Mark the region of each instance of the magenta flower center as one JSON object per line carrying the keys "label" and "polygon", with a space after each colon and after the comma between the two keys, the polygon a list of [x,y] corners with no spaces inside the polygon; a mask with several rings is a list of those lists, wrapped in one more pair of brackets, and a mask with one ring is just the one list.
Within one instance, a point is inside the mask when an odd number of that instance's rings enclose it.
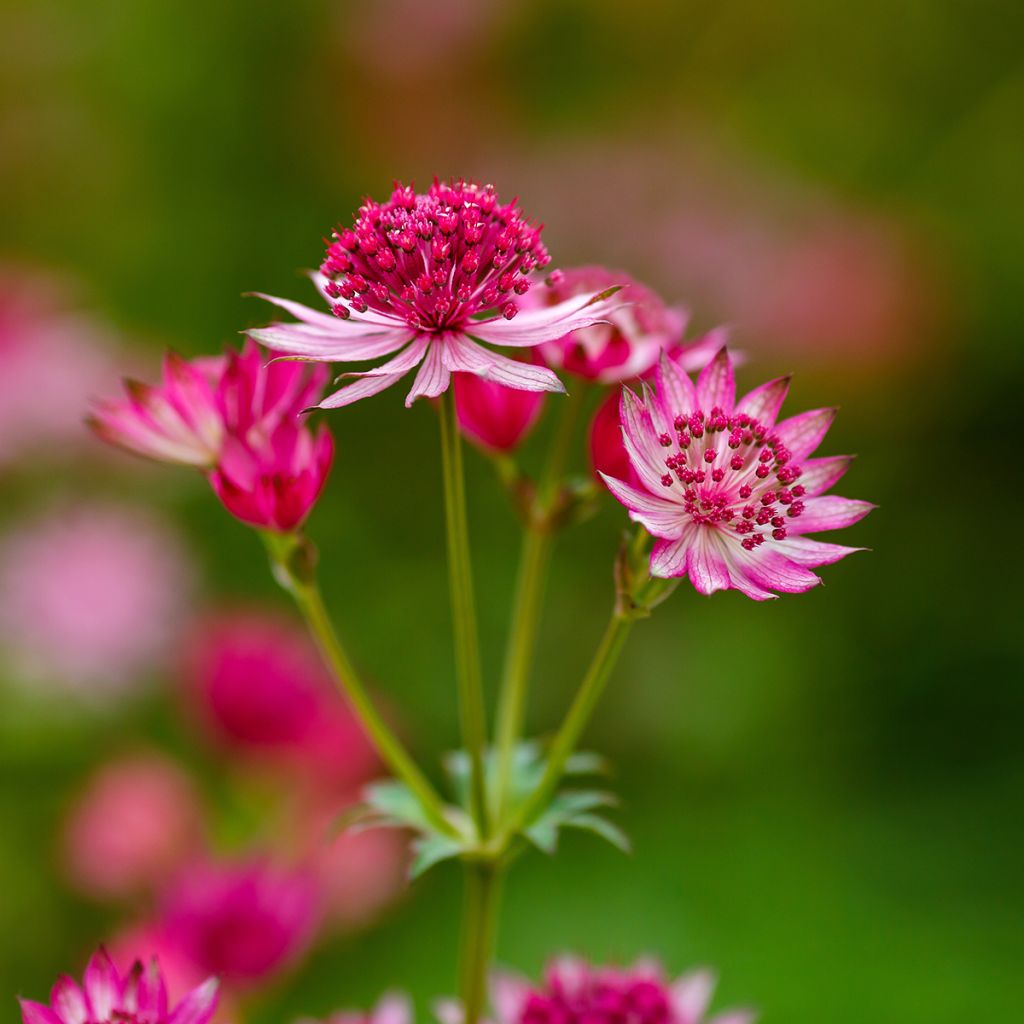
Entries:
{"label": "magenta flower center", "polygon": [[551,262],[540,236],[541,228],[530,225],[515,204],[500,205],[492,187],[460,182],[434,183],[426,194],[418,194],[410,187],[398,185],[387,203],[368,201],[360,208],[354,227],[335,230],[320,271],[329,279],[326,294],[340,300],[332,309],[341,318],[371,310],[401,320],[420,332],[463,330],[471,318],[487,313],[512,319],[518,311],[517,299],[531,287],[527,275]]}
{"label": "magenta flower center", "polygon": [[574,991],[567,991],[560,986],[553,986],[549,993],[532,993],[526,1001],[517,1024],[668,1024],[672,1019],[671,1005],[664,987],[652,980],[627,980],[617,981],[595,980]]}
{"label": "magenta flower center", "polygon": [[804,510],[804,487],[796,482],[802,470],[792,462],[791,453],[765,425],[745,414],[726,415],[717,405],[708,416],[702,411],[675,416],[672,431],[660,434],[659,442],[666,451],[664,461],[666,471],[660,480],[663,486],[681,492],[684,509],[698,526],[727,529],[742,537],[742,547],[749,551],[769,540],[785,541],[788,521],[799,518]]}

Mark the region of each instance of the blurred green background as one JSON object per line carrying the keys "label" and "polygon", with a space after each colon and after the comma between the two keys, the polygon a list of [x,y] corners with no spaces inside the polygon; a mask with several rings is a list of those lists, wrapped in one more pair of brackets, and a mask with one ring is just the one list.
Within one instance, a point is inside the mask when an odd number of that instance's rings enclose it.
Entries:
{"label": "blurred green background", "polygon": [[[153,3],[4,0],[0,31],[0,191],[4,257],[72,276],[85,300],[121,332],[150,373],[161,347],[209,353],[268,315],[244,290],[312,298],[297,270],[319,262],[322,237],[368,193],[383,197],[392,181],[463,174],[489,180],[541,221],[557,266],[596,261],[622,267],[693,310],[698,327],[726,320],[750,357],[741,384],[797,370],[789,409],[841,405],[826,451],[860,454],[839,492],[882,506],[842,540],[874,549],[824,571],[825,588],[760,606],[733,592],[707,600],[684,588],[636,633],[587,741],[613,757],[635,853],[629,859],[586,838],[569,840],[555,860],[532,855],[512,875],[499,942],[499,959],[534,974],[553,951],[622,959],[650,950],[675,970],[706,961],[721,971],[721,1004],[753,1003],[768,1024],[1013,1020],[1020,1014],[1024,849],[1018,475],[1024,71],[1020,14],[1010,5],[941,0],[896,4],[597,2]],[[424,402],[407,412],[394,391],[331,418],[339,449],[331,484],[309,527],[323,552],[327,591],[354,651],[399,711],[418,750],[431,759],[457,743],[434,416]],[[133,736],[147,736],[200,762],[167,697],[158,693],[118,715],[59,719],[13,709],[0,724],[0,989],[4,1019],[16,1020],[15,992],[39,996],[109,929],[103,912],[79,902],[57,881],[51,855],[62,808],[86,769]],[[256,1024],[368,1003],[385,986],[409,987],[421,1002],[452,987],[458,874],[450,865],[426,877],[376,931],[325,947],[250,1014]],[[119,465],[5,478],[3,521],[28,513],[47,493],[69,498],[121,490],[178,518],[201,562],[205,599],[278,602],[255,537],[231,521],[186,473],[132,475]],[[531,725],[540,733],[555,724],[605,621],[621,510],[611,504],[560,542],[541,640]],[[487,670],[498,670],[518,542],[516,523],[485,459],[470,456],[472,525]],[[526,459],[543,447],[546,420]]]}

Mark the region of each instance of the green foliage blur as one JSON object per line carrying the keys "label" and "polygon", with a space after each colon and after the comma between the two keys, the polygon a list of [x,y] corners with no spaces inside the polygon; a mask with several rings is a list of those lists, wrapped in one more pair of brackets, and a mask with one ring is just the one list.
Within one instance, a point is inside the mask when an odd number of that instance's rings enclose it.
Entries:
{"label": "green foliage blur", "polygon": [[[760,1006],[765,1024],[1008,1021],[1020,1013],[1022,790],[1018,463],[1024,155],[1022,21],[1012,6],[945,0],[904,4],[613,2],[436,3],[143,3],[6,0],[0,14],[0,200],[6,256],[70,275],[151,371],[165,345],[190,355],[215,351],[270,315],[246,290],[313,299],[299,270],[318,263],[322,237],[367,195],[384,196],[393,181],[463,174],[489,180],[541,221],[557,266],[596,261],[622,267],[692,309],[698,328],[727,320],[748,357],[741,385],[796,370],[789,410],[841,405],[826,451],[860,455],[838,491],[881,507],[841,540],[873,549],[823,571],[824,588],[759,606],[732,592],[704,600],[686,586],[636,631],[587,741],[613,758],[631,858],[582,836],[516,866],[506,896],[498,959],[534,975],[559,950],[618,960],[652,951],[674,970],[706,962],[721,972],[720,1003]],[[352,647],[431,765],[457,743],[435,419],[427,402],[405,411],[397,389],[330,418],[339,450],[330,486],[309,527],[321,550],[326,591]],[[206,771],[170,696],[158,693],[122,717],[74,722],[6,715],[0,726],[0,989],[3,1020],[16,1020],[15,992],[42,998],[58,971],[74,969],[112,924],[109,913],[73,897],[55,872],[54,838],[64,805],[89,766],[145,735]],[[368,1004],[386,987],[408,987],[421,1005],[453,988],[459,873],[448,864],[424,878],[375,931],[325,947],[246,1015],[255,1024]],[[118,487],[178,518],[203,567],[203,601],[286,604],[268,577],[260,546],[188,474],[124,473],[107,478],[69,469],[55,479],[4,481],[5,521],[46,491],[74,498]],[[534,679],[533,731],[554,727],[601,631],[611,598],[611,564],[625,516],[611,504],[559,542]],[[517,523],[485,458],[470,454],[470,511],[487,676],[498,674],[518,546]],[[814,239],[866,231],[871,241],[827,283],[830,299],[802,320],[822,284]],[[523,454],[531,467],[541,459],[550,414]],[[767,309],[783,290],[796,312]],[[870,290],[843,291],[862,272]]]}

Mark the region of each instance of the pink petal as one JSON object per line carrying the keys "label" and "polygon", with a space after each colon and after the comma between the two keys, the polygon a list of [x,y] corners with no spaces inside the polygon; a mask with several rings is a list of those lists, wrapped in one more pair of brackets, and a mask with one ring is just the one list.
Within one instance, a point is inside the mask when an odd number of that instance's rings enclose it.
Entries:
{"label": "pink petal", "polygon": [[843,498],[836,495],[825,495],[805,499],[805,509],[799,517],[787,520],[787,527],[792,533],[803,534],[844,528],[854,524],[866,516],[876,506],[870,502]]}
{"label": "pink petal", "polygon": [[49,1007],[34,1001],[19,998],[23,1024],[63,1024],[61,1018]]}
{"label": "pink petal", "polygon": [[66,1024],[82,1024],[89,1018],[89,1011],[84,994],[78,984],[72,979],[66,975],[60,975],[54,985],[51,992],[50,1000],[53,1007],[56,1012]]}
{"label": "pink petal", "polygon": [[199,986],[191,991],[177,1006],[168,1019],[168,1024],[206,1024],[212,1016],[217,1004],[218,994],[218,980],[211,977]]}
{"label": "pink petal", "polygon": [[686,567],[687,575],[697,591],[704,595],[709,595],[718,590],[724,590],[730,588],[730,576],[727,563],[718,547],[718,541],[708,530],[698,528],[687,554]]}
{"label": "pink petal", "polygon": [[640,491],[621,481],[601,473],[600,476],[614,497],[627,508],[633,521],[641,523],[652,535],[667,539],[678,539],[690,520],[679,504]]}
{"label": "pink petal", "polygon": [[[671,359],[683,372],[694,372],[702,370],[714,357],[723,346],[727,345],[730,333],[729,328],[721,326],[713,329],[703,336],[690,342],[683,343],[681,350],[669,352]],[[735,351],[731,356],[734,367],[742,362]]]}
{"label": "pink petal", "polygon": [[450,372],[444,363],[443,342],[434,341],[428,348],[412,387],[405,400],[406,408],[410,407],[417,398],[422,397],[435,398],[446,391],[450,383]]}
{"label": "pink petal", "polygon": [[375,358],[390,354],[398,349],[413,337],[413,333],[409,327],[377,328],[368,329],[362,333],[345,336],[309,328],[299,324],[276,324],[263,328],[248,330],[247,335],[277,353],[311,360],[344,362]]}
{"label": "pink petal", "polygon": [[419,364],[423,359],[431,345],[431,336],[423,333],[414,337],[408,346],[391,359],[384,363],[364,371],[349,371],[341,374],[339,378],[357,378],[379,376],[403,375]]}
{"label": "pink petal", "polygon": [[535,346],[561,337],[570,332],[606,322],[609,314],[622,305],[604,292],[588,295],[576,296],[551,306],[519,312],[511,321],[501,318],[469,325],[467,333],[476,338],[498,345],[518,347]]}
{"label": "pink petal", "polygon": [[671,987],[671,1002],[678,1024],[700,1024],[711,1000],[716,982],[714,973],[706,969],[700,969],[688,973],[675,981]]}
{"label": "pink petal", "polygon": [[748,415],[769,427],[773,426],[787,394],[791,378],[787,375],[768,382],[752,390],[737,403],[735,413]]}
{"label": "pink petal", "polygon": [[732,412],[735,401],[735,379],[732,363],[726,348],[722,348],[715,357],[700,373],[696,387],[698,401],[702,409],[708,414],[716,405],[727,414]]}
{"label": "pink petal", "polygon": [[836,483],[845,473],[853,461],[854,456],[835,456],[808,460],[800,464],[802,472],[799,478],[799,484],[803,486],[808,495],[815,496],[823,493]]}
{"label": "pink petal", "polygon": [[820,584],[820,577],[792,561],[766,545],[751,552],[741,549],[731,554],[730,559],[733,565],[738,565],[747,579],[766,591],[774,591],[784,593],[802,593]]}
{"label": "pink petal", "polygon": [[107,952],[101,948],[90,959],[83,976],[83,987],[91,1012],[90,1016],[93,1020],[102,1022],[110,1019],[113,1010],[119,1006],[122,993],[121,981],[117,970]]}
{"label": "pink petal", "polygon": [[445,361],[448,369],[454,372],[469,372],[507,387],[536,392],[564,392],[565,388],[560,379],[549,368],[513,359],[485,348],[463,335],[453,335],[446,339],[444,345]]}
{"label": "pink petal", "polygon": [[757,1014],[752,1011],[743,1010],[739,1011],[726,1011],[725,1013],[719,1014],[708,1020],[707,1024],[753,1024],[757,1019]]}
{"label": "pink petal", "polygon": [[525,1001],[531,990],[531,983],[522,976],[506,971],[497,971],[492,974],[490,986],[491,1000],[499,1024],[518,1024]]}
{"label": "pink petal", "polygon": [[634,393],[627,388],[623,388],[620,406],[620,417],[623,433],[623,442],[633,467],[648,490],[656,494],[666,489],[661,479],[667,471],[664,462],[663,449],[657,440],[648,412]]}
{"label": "pink petal", "polygon": [[846,546],[812,540],[801,536],[789,536],[785,541],[775,542],[775,547],[789,559],[799,565],[811,568],[834,563],[851,554],[866,549]]}
{"label": "pink petal", "polygon": [[411,1001],[405,993],[390,992],[383,994],[376,1004],[371,1016],[372,1024],[413,1024],[413,1010]]}
{"label": "pink petal", "polygon": [[833,407],[814,410],[794,416],[778,424],[773,431],[790,451],[794,460],[798,463],[817,448],[825,436],[834,419],[836,411]]}
{"label": "pink petal", "polygon": [[417,335],[407,348],[389,361],[370,370],[358,373],[345,373],[343,377],[358,378],[352,383],[347,385],[323,400],[318,407],[323,409],[338,408],[349,405],[353,402],[378,393],[395,383],[422,360],[429,346],[429,338],[424,335]]}
{"label": "pink petal", "polygon": [[370,376],[355,381],[330,395],[320,402],[317,408],[324,409],[333,409],[345,407],[359,400],[379,393],[396,384],[405,374],[395,374],[387,376]]}
{"label": "pink petal", "polygon": [[677,540],[668,540],[660,539],[656,541],[652,549],[650,564],[650,572],[652,576],[663,578],[672,578],[684,576],[686,572],[687,554],[691,538],[689,532],[684,537]]}
{"label": "pink petal", "polygon": [[678,366],[663,353],[659,361],[656,377],[656,387],[660,404],[665,417],[671,421],[678,415],[688,415],[696,411],[698,404],[696,390],[689,378]]}

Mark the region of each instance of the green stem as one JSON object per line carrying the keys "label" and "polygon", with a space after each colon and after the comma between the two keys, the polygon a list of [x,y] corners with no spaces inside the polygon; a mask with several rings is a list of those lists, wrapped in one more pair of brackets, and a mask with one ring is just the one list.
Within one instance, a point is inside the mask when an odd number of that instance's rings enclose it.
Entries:
{"label": "green stem", "polygon": [[460,993],[464,1009],[464,1024],[478,1024],[484,1017],[486,1009],[488,973],[496,935],[501,876],[498,866],[491,862],[472,862],[465,865],[466,889],[460,960]]}
{"label": "green stem", "polygon": [[439,404],[449,573],[456,666],[462,735],[470,759],[471,775],[471,809],[480,839],[486,839],[490,831],[484,771],[484,752],[487,740],[484,698],[468,533],[461,435],[456,424],[453,389],[449,388]]}
{"label": "green stem", "polygon": [[348,699],[366,733],[389,768],[414,793],[434,827],[451,837],[458,834],[445,817],[443,802],[399,740],[379,714],[335,630],[325,606],[316,581],[300,581],[292,577],[288,587],[333,673],[336,683]]}
{"label": "green stem", "polygon": [[581,685],[551,747],[544,774],[538,786],[515,816],[509,830],[510,835],[530,823],[549,801],[562,777],[566,763],[574,750],[620,655],[635,617],[615,610],[612,615]]}
{"label": "green stem", "polygon": [[496,738],[498,757],[496,797],[498,815],[503,814],[509,799],[508,791],[516,746],[523,728],[531,665],[535,649],[538,625],[543,605],[544,589],[554,541],[551,514],[572,448],[575,430],[587,393],[586,382],[581,382],[561,405],[561,413],[533,504],[526,521],[521,551],[516,592],[501,685]]}

